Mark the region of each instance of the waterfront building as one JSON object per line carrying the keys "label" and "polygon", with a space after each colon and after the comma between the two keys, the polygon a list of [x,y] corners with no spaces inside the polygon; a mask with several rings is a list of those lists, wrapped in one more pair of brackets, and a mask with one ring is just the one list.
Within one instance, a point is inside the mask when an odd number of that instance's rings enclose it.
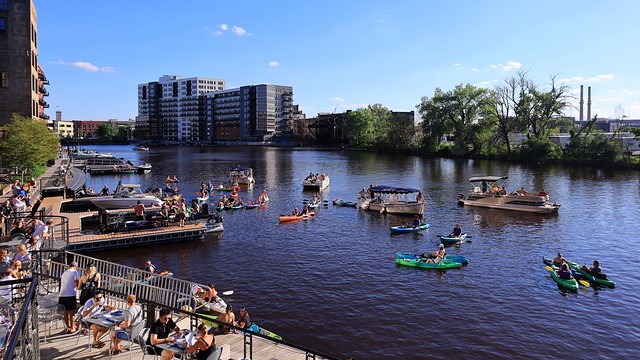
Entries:
{"label": "waterfront building", "polygon": [[293,104],[293,88],[289,86],[266,84],[249,85],[222,91],[217,91],[207,95],[206,115],[207,125],[211,127],[213,135],[211,140],[219,142],[254,142],[277,141],[291,141],[293,133],[293,122],[295,118],[304,118],[304,114],[299,110],[298,106]]}
{"label": "waterfront building", "polygon": [[47,125],[50,130],[57,134],[61,137],[73,137],[74,133],[73,128],[73,121],[64,121],[55,119],[57,120],[48,120]]}
{"label": "waterfront building", "polygon": [[200,143],[209,141],[212,137],[212,128],[207,126],[205,118],[205,111],[206,93],[223,90],[225,86],[225,80],[212,78],[198,77],[185,78],[175,75],[164,75],[156,82],[138,84],[138,115],[136,119],[136,134],[138,138],[177,143]]}
{"label": "waterfront building", "polygon": [[[38,64],[37,16],[35,7],[32,0],[5,0],[0,2],[0,128],[9,122],[14,113],[24,116],[45,121],[49,119],[44,110],[49,107],[44,98],[49,95],[45,87],[49,83],[42,68]],[[0,138],[4,137],[0,132]]]}

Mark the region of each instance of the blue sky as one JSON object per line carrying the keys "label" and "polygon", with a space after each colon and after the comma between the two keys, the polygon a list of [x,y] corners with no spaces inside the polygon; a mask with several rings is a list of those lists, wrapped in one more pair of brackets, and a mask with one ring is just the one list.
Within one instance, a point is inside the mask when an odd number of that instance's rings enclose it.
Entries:
{"label": "blue sky", "polygon": [[[551,75],[572,89],[577,109],[579,86],[585,85],[585,117],[586,113],[586,86],[592,87],[592,116],[640,118],[640,71],[638,67],[640,32],[637,25],[640,1],[631,0],[601,1],[499,1],[431,1],[332,1],[172,1],[114,0],[110,1],[34,0],[38,18],[39,61],[50,81],[49,114],[53,119],[56,110],[62,110],[64,120],[134,119],[137,114],[137,84],[158,80],[164,74],[221,78],[226,80],[227,88],[264,83],[294,86],[294,100],[310,118],[321,112],[343,111],[380,103],[394,111],[413,111],[423,95],[431,97],[437,87],[445,91],[465,83],[492,88],[519,70],[529,71],[530,79],[548,90]],[[578,117],[578,110],[572,109],[566,115]]]}

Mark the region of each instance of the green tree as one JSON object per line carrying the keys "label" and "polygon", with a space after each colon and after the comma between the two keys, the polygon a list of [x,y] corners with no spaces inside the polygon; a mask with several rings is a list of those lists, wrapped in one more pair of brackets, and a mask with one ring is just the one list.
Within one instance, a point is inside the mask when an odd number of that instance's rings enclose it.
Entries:
{"label": "green tree", "polygon": [[21,174],[30,173],[38,167],[46,165],[46,162],[57,157],[59,150],[59,137],[48,129],[46,123],[30,118],[14,114],[10,122],[5,127],[7,134],[6,141],[0,142],[0,146],[3,162],[7,167],[15,167]]}
{"label": "green tree", "polygon": [[363,108],[348,112],[348,118],[344,130],[344,134],[347,139],[350,146],[361,148],[368,148],[374,145],[375,122],[373,115],[369,110]]}
{"label": "green tree", "polygon": [[110,140],[114,138],[116,134],[116,130],[111,124],[105,123],[100,125],[97,129],[97,136],[99,139],[106,140]]}
{"label": "green tree", "polygon": [[[425,127],[424,132],[428,142],[427,145],[431,146],[434,142],[438,145],[440,137],[448,133],[453,133],[455,146],[454,152],[458,154],[465,154],[469,152],[469,146],[472,142],[473,134],[469,126],[472,122],[476,121],[483,115],[483,111],[488,102],[488,90],[476,87],[470,84],[463,85],[461,84],[456,86],[453,90],[446,93],[437,88],[434,95],[431,99],[423,97],[422,101],[418,108],[424,122]],[[475,152],[479,149],[471,149]]]}

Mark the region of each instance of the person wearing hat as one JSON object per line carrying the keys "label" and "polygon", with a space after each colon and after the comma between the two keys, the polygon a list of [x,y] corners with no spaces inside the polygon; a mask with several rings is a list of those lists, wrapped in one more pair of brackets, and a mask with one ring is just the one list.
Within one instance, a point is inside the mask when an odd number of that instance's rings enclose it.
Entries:
{"label": "person wearing hat", "polygon": [[559,252],[556,257],[552,260],[553,265],[560,267],[564,262],[565,264],[566,260],[560,252]]}
{"label": "person wearing hat", "polygon": [[60,284],[60,289],[59,304],[63,304],[65,309],[63,316],[66,328],[66,333],[69,334],[75,332],[75,322],[76,300],[76,290],[79,284],[79,276],[77,270],[78,263],[74,260],[69,266],[69,268],[61,275]]}
{"label": "person wearing hat", "polygon": [[251,326],[251,323],[249,314],[246,308],[247,307],[241,307],[240,310],[240,317],[237,322],[237,326],[245,329]]}

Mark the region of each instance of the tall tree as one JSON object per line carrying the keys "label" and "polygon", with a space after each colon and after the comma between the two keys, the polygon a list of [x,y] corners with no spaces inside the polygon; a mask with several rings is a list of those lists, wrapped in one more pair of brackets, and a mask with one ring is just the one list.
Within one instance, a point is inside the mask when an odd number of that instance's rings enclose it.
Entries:
{"label": "tall tree", "polygon": [[59,151],[59,137],[48,129],[46,123],[16,114],[14,114],[9,124],[5,126],[7,133],[6,141],[0,143],[1,154],[5,166],[17,168],[22,174],[29,173],[39,166],[43,166],[50,160],[56,158]]}
{"label": "tall tree", "polygon": [[110,140],[114,138],[116,134],[116,130],[112,125],[108,123],[105,123],[100,125],[97,129],[97,137],[100,139],[106,140]]}
{"label": "tall tree", "polygon": [[347,121],[345,125],[344,134],[351,146],[361,148],[367,148],[373,146],[374,142],[375,123],[372,112],[367,109],[362,108],[349,112]]}
{"label": "tall tree", "polygon": [[551,89],[548,91],[540,91],[534,88],[530,90],[534,100],[533,113],[529,123],[532,133],[536,138],[547,137],[551,129],[555,126],[557,122],[563,115],[564,110],[569,106],[568,99],[569,88],[563,84],[557,85],[555,80],[556,76],[551,76]]}
{"label": "tall tree", "polygon": [[424,121],[425,131],[425,137],[429,136],[433,142],[433,136],[441,136],[449,132],[453,133],[457,152],[462,154],[468,151],[467,147],[471,142],[473,135],[468,125],[480,118],[488,100],[488,90],[476,87],[470,84],[463,85],[459,84],[451,91],[444,93],[440,89],[436,89],[433,99],[423,98],[421,103],[418,107]]}

